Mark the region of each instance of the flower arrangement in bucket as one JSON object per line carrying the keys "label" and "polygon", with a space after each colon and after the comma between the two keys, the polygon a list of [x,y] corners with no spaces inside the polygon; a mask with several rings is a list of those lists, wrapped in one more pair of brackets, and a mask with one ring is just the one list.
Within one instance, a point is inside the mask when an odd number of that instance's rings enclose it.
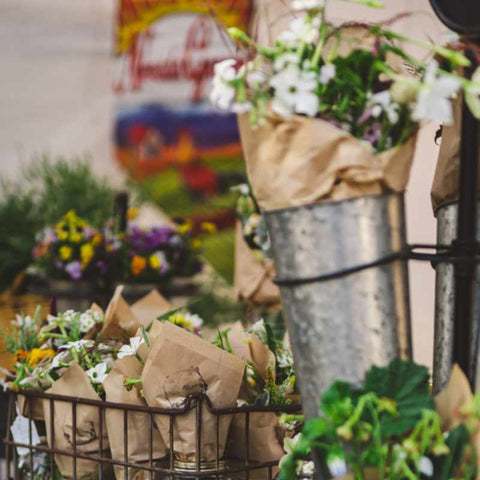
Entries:
{"label": "flower arrangement in bucket", "polygon": [[[229,34],[244,53],[245,61],[226,60],[217,64],[211,100],[217,107],[237,112],[250,182],[260,207],[266,210],[306,204],[326,199],[341,199],[391,191],[403,191],[406,185],[415,147],[416,132],[422,122],[432,120],[446,125],[452,122],[452,99],[462,91],[473,113],[478,117],[478,80],[467,80],[456,73],[470,62],[462,53],[427,42],[413,39],[386,28],[387,24],[345,24],[337,26],[329,22],[326,13],[326,0],[292,2],[292,21],[288,29],[281,33],[271,48],[261,45],[237,29],[228,29]],[[430,60],[422,61],[408,54],[402,44],[411,44],[423,48]],[[354,2],[380,8],[381,2],[365,0]]]}

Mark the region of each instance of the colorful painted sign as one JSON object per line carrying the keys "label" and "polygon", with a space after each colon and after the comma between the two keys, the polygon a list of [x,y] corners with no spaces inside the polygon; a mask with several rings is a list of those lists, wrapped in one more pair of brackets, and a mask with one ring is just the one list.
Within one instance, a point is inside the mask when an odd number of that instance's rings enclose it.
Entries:
{"label": "colorful painted sign", "polygon": [[229,189],[244,180],[244,170],[236,121],[233,115],[217,111],[209,104],[208,97],[214,64],[235,54],[234,46],[226,35],[223,26],[247,27],[250,13],[250,0],[121,0],[119,5],[116,38],[117,72],[113,87],[118,97],[115,130],[115,152],[117,160],[135,182],[172,217],[190,217],[196,224],[207,220],[216,222],[221,227],[230,227],[234,222],[233,205],[235,196]]}

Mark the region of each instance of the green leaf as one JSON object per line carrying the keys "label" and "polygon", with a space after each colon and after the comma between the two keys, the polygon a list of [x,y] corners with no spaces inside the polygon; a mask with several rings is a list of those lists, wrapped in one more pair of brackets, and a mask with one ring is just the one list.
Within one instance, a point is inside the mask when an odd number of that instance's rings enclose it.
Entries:
{"label": "green leaf", "polygon": [[452,478],[457,478],[458,470],[462,462],[464,451],[469,442],[469,434],[467,429],[464,425],[460,425],[456,428],[449,432],[445,442],[449,448],[450,451],[448,455],[438,457],[434,459],[435,467],[435,471],[440,474],[437,478],[440,480],[448,480]]}
{"label": "green leaf", "polygon": [[343,0],[350,3],[355,3],[364,5],[373,8],[381,9],[385,7],[384,6],[383,2],[374,0]]}
{"label": "green leaf", "polygon": [[321,399],[320,406],[323,414],[331,419],[335,425],[342,425],[349,417],[352,414],[354,406],[354,393],[351,387],[348,383],[341,381],[336,381],[329,389],[324,392]]}
{"label": "green leaf", "polygon": [[396,401],[399,417],[393,417],[389,415],[382,416],[381,421],[382,434],[386,436],[397,435],[404,433],[419,421],[424,409],[435,409],[434,401],[430,393],[428,381],[429,377],[428,368],[410,362],[397,359],[384,368],[374,367],[367,373],[364,388],[366,392],[373,392],[379,397],[386,397]]}

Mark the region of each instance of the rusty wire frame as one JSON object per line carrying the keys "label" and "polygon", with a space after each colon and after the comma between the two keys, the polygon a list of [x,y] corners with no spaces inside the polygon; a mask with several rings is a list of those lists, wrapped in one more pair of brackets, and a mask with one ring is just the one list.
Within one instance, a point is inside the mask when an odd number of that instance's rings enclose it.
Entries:
{"label": "rusty wire frame", "polygon": [[[151,479],[190,479],[205,478],[218,480],[227,478],[249,479],[252,471],[265,471],[265,480],[274,479],[274,469],[278,466],[278,462],[254,462],[250,460],[250,414],[260,412],[286,413],[293,414],[301,413],[301,406],[297,405],[277,407],[252,406],[218,409],[214,408],[206,394],[190,395],[181,408],[166,409],[107,402],[32,391],[8,391],[9,401],[7,420],[7,432],[4,442],[6,446],[6,480],[20,480],[17,447],[28,449],[29,472],[33,472],[35,452],[43,452],[50,457],[50,478],[55,479],[55,468],[54,455],[60,455],[72,458],[73,480],[77,480],[77,459],[93,461],[99,464],[98,475],[99,480],[105,480],[104,467],[123,467],[125,480],[129,479],[132,470],[142,471],[149,475]],[[28,444],[15,442],[10,431],[10,427],[16,416],[17,395],[25,396],[27,411],[33,412],[33,401],[48,400],[50,407],[50,424],[46,426],[49,430],[52,445],[32,445],[32,425],[34,421],[29,414]],[[196,446],[194,468],[188,473],[174,465],[174,418],[195,410]],[[245,417],[245,460],[221,459],[219,453],[219,426],[221,417],[242,413]],[[99,430],[99,447],[96,455],[77,451],[77,405],[85,405],[98,408]],[[128,412],[147,414],[149,418],[148,445],[148,460],[144,462],[129,462],[128,435]],[[108,456],[109,450],[103,446],[105,412],[110,409],[123,411],[124,453],[124,460],[113,459]],[[71,451],[55,448],[55,402],[71,403],[73,439]],[[201,450],[202,446],[202,407],[204,403],[215,420],[216,442],[216,456],[213,468],[207,471],[202,468]],[[169,417],[169,452],[166,458],[160,460],[153,458],[153,443],[154,415],[164,415]]]}

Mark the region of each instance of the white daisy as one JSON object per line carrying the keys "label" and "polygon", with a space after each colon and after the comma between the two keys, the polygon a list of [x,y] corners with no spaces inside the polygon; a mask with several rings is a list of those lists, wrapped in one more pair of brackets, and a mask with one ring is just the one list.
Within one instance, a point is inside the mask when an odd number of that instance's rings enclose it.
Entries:
{"label": "white daisy", "polygon": [[106,362],[103,362],[98,364],[94,367],[86,371],[86,373],[90,379],[92,383],[100,384],[104,384],[103,383],[108,374],[107,371],[108,367]]}
{"label": "white daisy", "polygon": [[134,356],[137,352],[140,346],[144,343],[145,343],[143,337],[133,337],[131,338],[130,339],[130,345],[123,345],[120,349],[117,355],[119,359],[121,359],[127,356]]}

